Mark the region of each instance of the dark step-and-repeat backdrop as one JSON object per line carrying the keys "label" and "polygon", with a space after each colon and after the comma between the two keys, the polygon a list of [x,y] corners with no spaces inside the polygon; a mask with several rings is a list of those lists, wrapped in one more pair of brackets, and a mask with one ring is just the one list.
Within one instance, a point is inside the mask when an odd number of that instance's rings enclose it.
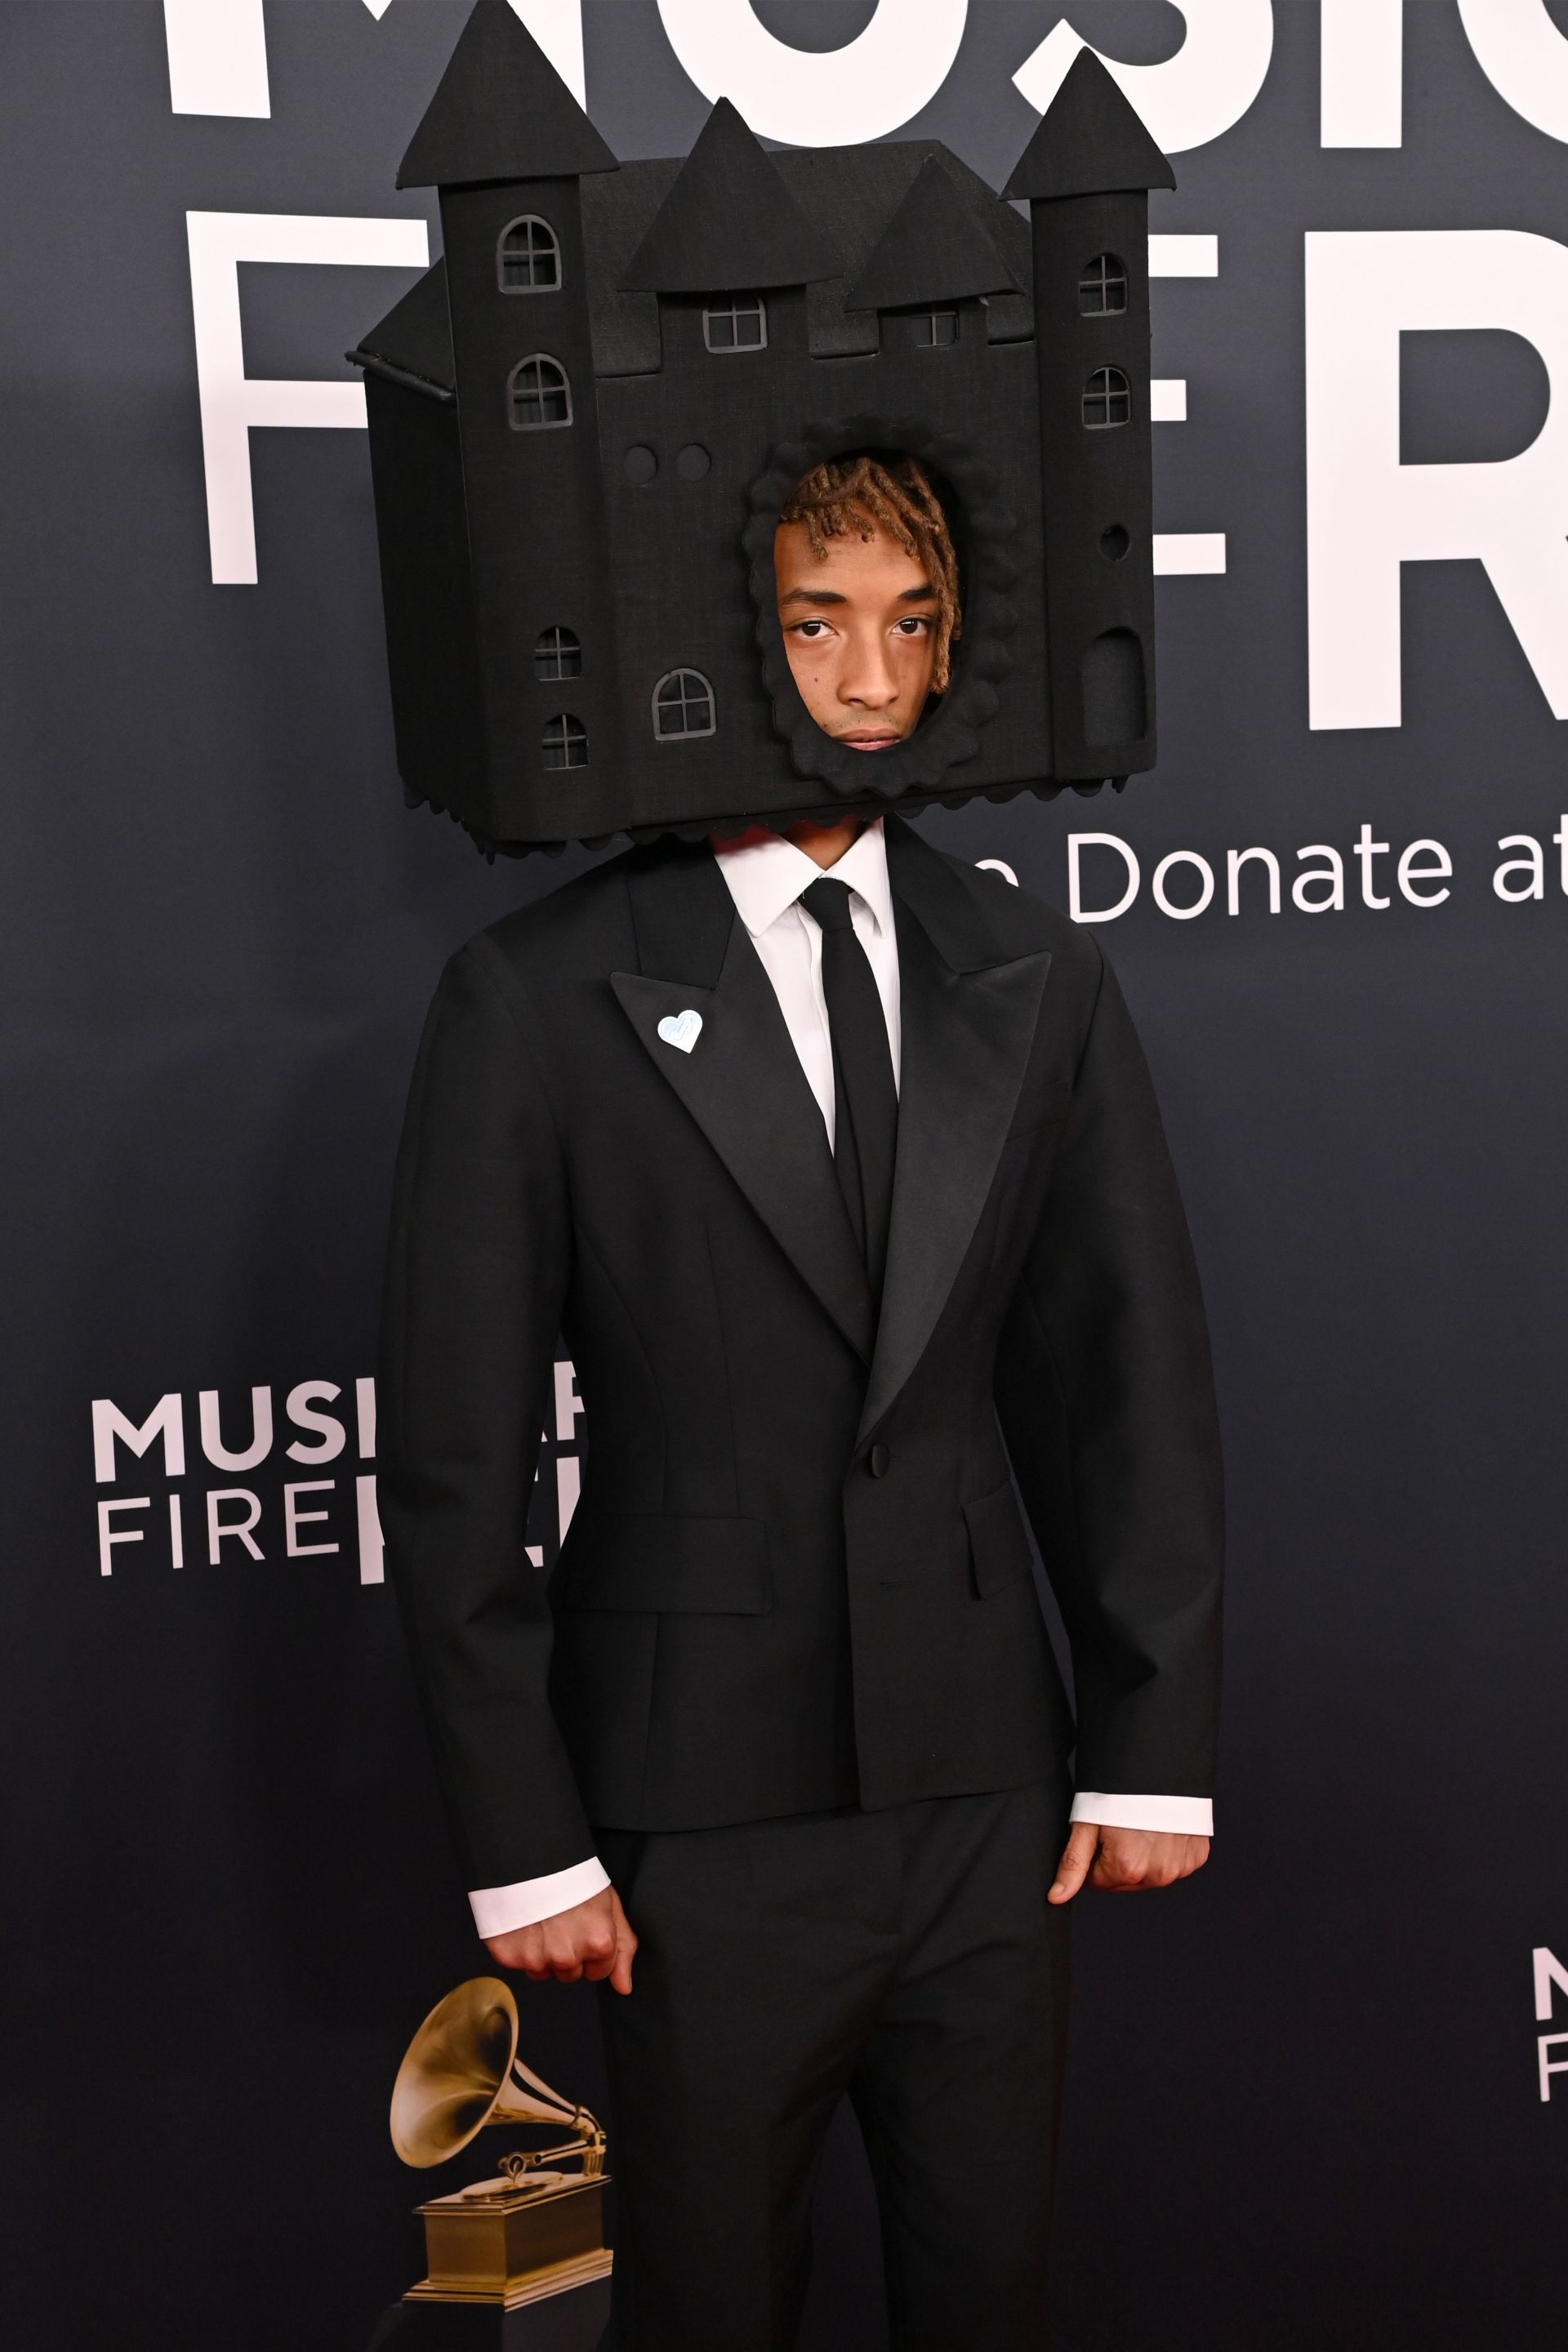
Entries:
{"label": "dark step-and-repeat backdrop", "polygon": [[[621,158],[684,152],[721,92],[782,145],[936,134],[998,185],[1077,51],[1100,47],[1179,170],[1152,208],[1163,761],[1122,795],[972,805],[927,829],[1090,922],[1124,977],[1161,1087],[1215,1323],[1235,1523],[1227,1731],[1214,1865],[1172,1895],[1079,1906],[1077,2025],[1056,2236],[1066,2352],[1323,2352],[1323,2347],[1555,2352],[1568,2338],[1568,1822],[1563,1335],[1568,1243],[1568,4],[1555,0],[513,0]],[[372,1350],[391,1157],[422,1009],[452,948],[586,856],[486,866],[455,826],[403,810],[393,755],[361,386],[341,359],[436,251],[434,205],[392,177],[466,13],[466,0],[6,0],[0,14],[4,958],[5,1797],[3,2336],[24,2352],[114,2345],[178,2352],[357,2352],[421,2266],[415,2176],[388,2144],[385,2100],[408,2034],[447,1986],[483,1967],[437,1811],[379,1554]],[[865,2158],[846,2126],[824,2168],[811,2345],[885,2342]],[[572,2098],[604,2102],[592,1994],[519,1983],[524,2055]],[[576,1501],[584,1421],[561,1363],[530,1532],[548,1558]]]}

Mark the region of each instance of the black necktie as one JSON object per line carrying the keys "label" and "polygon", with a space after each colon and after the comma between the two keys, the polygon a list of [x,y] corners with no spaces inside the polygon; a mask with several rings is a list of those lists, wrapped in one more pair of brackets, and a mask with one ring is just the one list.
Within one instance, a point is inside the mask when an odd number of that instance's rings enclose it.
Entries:
{"label": "black necktie", "polygon": [[850,1219],[865,1256],[873,1293],[879,1299],[886,1261],[893,1184],[898,1104],[887,1023],[875,974],[852,925],[848,884],[825,877],[806,887],[800,901],[821,927],[823,982],[832,1041],[836,1104],[835,1162]]}

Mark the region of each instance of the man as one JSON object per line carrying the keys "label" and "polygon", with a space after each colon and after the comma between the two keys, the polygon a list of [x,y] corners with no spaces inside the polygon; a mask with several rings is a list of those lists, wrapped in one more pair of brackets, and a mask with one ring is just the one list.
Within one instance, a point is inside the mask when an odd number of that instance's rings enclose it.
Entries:
{"label": "man", "polygon": [[[893,2340],[905,2352],[1024,2352],[1046,2326],[1044,2248],[1066,1994],[1066,1907],[1082,1885],[1164,1886],[1205,1861],[1216,1676],[1219,1475],[1206,1345],[1188,1240],[1146,1073],[1121,997],[1092,941],[1006,883],[933,851],[900,823],[848,818],[616,859],[479,938],[448,968],[421,1049],[400,1171],[386,1328],[387,1539],[482,1934],[495,1960],[535,1978],[603,1979],[622,2201],[616,2277],[616,2346],[742,2352],[792,2343],[807,2273],[809,2184],[837,2099],[854,2099],[879,2190]],[[825,733],[871,756],[907,739],[942,687],[962,621],[952,542],[934,488],[914,460],[862,453],[814,469],[784,507],[774,546],[779,625],[804,704]],[[522,1539],[556,1330],[566,1332],[587,1407],[591,1453],[582,1504],[548,1593]],[[1070,1718],[1035,1591],[1015,1477],[1068,1628],[1077,1687],[1079,1791],[1068,1822]]]}

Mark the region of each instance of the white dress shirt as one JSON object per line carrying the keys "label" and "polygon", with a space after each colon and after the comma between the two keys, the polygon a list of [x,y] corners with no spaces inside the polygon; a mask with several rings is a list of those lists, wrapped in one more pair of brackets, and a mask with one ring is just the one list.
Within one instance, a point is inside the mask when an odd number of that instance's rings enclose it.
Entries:
{"label": "white dress shirt", "polygon": [[[831,1038],[822,978],[822,928],[799,902],[802,893],[824,870],[803,851],[780,835],[770,835],[738,846],[718,845],[717,858],[740,915],[776,993],[795,1049],[823,1114],[830,1149],[836,1139],[835,1088]],[[900,996],[897,945],[882,821],[868,824],[829,873],[849,886],[852,926],[872,968],[887,1020],[895,1087],[900,1077]]]}
{"label": "white dress shirt", "polygon": [[[837,1121],[831,1039],[821,971],[821,928],[799,903],[801,893],[824,872],[814,860],[782,835],[772,835],[715,847],[720,868],[779,1002],[793,1045],[821,1111],[831,1147]],[[900,1076],[900,994],[897,944],[883,825],[878,819],[866,826],[829,873],[850,887],[851,923],[871,965],[887,1021],[895,1086]],[[578,1904],[611,1883],[598,1860],[592,1857],[563,1871],[508,1886],[474,1891],[469,1897],[480,1937],[497,1937]],[[1072,1820],[1145,1831],[1212,1835],[1211,1801],[1175,1794],[1080,1792],[1072,1805]]]}

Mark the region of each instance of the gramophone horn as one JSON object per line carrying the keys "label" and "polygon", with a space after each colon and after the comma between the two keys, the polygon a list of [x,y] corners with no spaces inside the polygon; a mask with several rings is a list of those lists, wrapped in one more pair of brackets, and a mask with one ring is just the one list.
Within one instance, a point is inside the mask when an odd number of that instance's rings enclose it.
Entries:
{"label": "gramophone horn", "polygon": [[594,2131],[593,2118],[558,2095],[516,2059],[518,2015],[514,1996],[503,1980],[486,1977],[467,1980],[444,1998],[424,2021],[408,2047],[395,2083],[390,2113],[391,2136],[398,2155],[412,2167],[427,2168],[457,2153],[489,2122],[544,2124]]}

